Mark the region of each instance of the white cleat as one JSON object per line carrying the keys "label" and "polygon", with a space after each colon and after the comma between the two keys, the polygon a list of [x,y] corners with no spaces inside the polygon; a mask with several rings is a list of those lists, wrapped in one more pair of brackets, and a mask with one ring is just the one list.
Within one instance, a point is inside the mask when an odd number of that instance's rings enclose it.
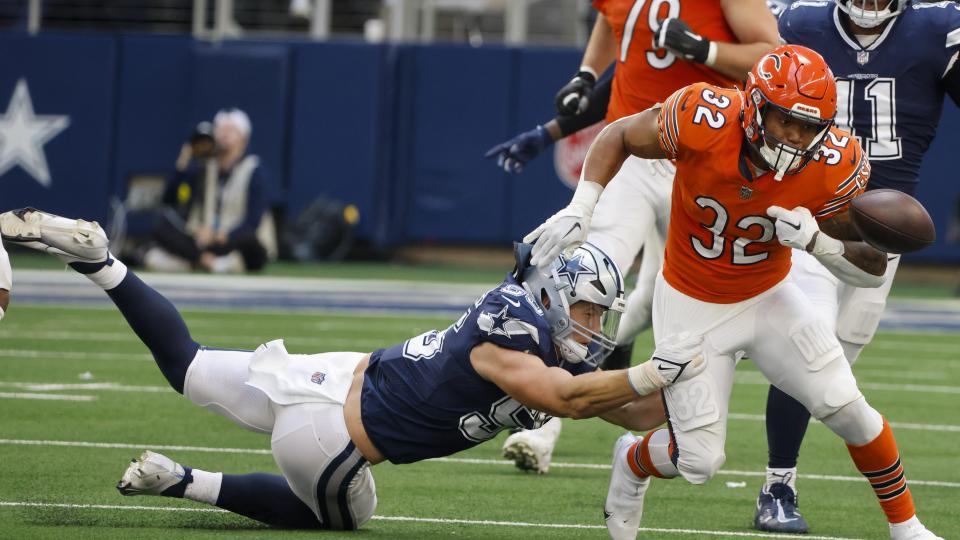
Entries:
{"label": "white cleat", "polygon": [[639,479],[630,468],[627,462],[626,455],[631,445],[640,439],[630,433],[626,433],[615,442],[610,484],[604,506],[604,517],[609,534],[613,540],[634,540],[637,536],[643,509],[644,496],[650,484],[650,478]]}
{"label": "white cleat", "polygon": [[183,480],[185,472],[182,466],[164,455],[147,450],[138,459],[132,460],[116,487],[123,496],[147,495],[159,495],[165,490]]}
{"label": "white cleat", "polygon": [[905,522],[897,524],[891,524],[890,527],[891,540],[945,540],[928,530],[919,520],[915,515],[909,520]]}
{"label": "white cleat", "polygon": [[502,454],[505,459],[514,461],[517,468],[526,471],[534,471],[539,474],[547,474],[552,460],[552,454],[556,438],[542,433],[538,430],[523,430],[512,434],[506,439],[502,448]]}
{"label": "white cleat", "polygon": [[29,207],[0,214],[0,232],[4,241],[55,255],[66,263],[81,262],[101,262],[108,258],[108,238],[98,223],[77,219],[70,219],[43,212]]}

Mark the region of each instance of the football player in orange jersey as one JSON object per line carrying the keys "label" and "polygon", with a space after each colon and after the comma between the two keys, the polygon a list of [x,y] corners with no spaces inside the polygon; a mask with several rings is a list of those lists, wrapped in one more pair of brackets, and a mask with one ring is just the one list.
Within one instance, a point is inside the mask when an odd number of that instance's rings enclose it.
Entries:
{"label": "football player in orange jersey", "polygon": [[[513,173],[552,141],[600,121],[605,113],[608,123],[639,112],[665,100],[674,90],[702,80],[721,87],[740,86],[754,63],[778,43],[776,21],[763,0],[593,0],[599,14],[577,75],[557,93],[556,101],[561,117],[490,150],[487,157],[497,156],[499,164]],[[636,335],[649,327],[655,276],[661,265],[670,204],[669,195],[675,169],[669,160],[653,161],[630,157],[598,204],[597,218],[593,220],[589,241],[601,247],[626,272],[643,246],[643,258],[636,288],[630,297],[617,337],[618,344],[631,344]],[[515,461],[518,467],[546,473],[561,424],[557,418],[539,430],[516,432],[504,442],[504,456]],[[632,346],[619,347],[603,368],[614,369],[629,367]],[[594,85],[597,75],[615,63],[616,68],[609,94]],[[597,106],[598,94],[603,101],[609,95],[608,107]]]}
{"label": "football player in orange jersey", "polygon": [[855,464],[871,484],[886,515],[892,540],[938,539],[918,521],[890,426],[861,394],[838,339],[797,284],[788,279],[792,248],[806,250],[842,281],[861,287],[877,287],[883,284],[887,256],[859,240],[847,217],[848,202],[865,188],[871,167],[857,141],[832,125],[837,106],[835,80],[822,57],[803,46],[785,45],[764,56],[751,72],[744,92],[699,83],[678,90],[662,105],[612,123],[598,137],[588,153],[582,179],[571,203],[524,239],[537,242],[531,263],[544,264],[560,251],[585,239],[598,198],[629,155],[650,159],[674,158],[677,169],[663,270],[656,283],[653,312],[654,338],[686,332],[703,338],[707,367],[702,373],[662,391],[669,424],[638,439],[628,432],[614,446],[613,471],[604,510],[608,529],[614,538],[635,538],[650,477],[682,477],[695,484],[705,483],[723,464],[727,413],[736,362],[746,353],[769,381],[804,405],[819,420],[844,439]]}

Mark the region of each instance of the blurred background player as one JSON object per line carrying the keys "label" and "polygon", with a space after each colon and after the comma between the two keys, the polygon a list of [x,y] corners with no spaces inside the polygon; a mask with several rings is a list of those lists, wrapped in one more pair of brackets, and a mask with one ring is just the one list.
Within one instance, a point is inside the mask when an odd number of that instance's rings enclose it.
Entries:
{"label": "blurred background player", "polygon": [[255,351],[212,349],[196,343],[176,308],[109,253],[106,235],[97,223],[68,219],[27,208],[0,214],[3,239],[55,255],[104,290],[151,353],[170,386],[194,403],[257,433],[271,434],[272,453],[283,475],[264,474],[232,475],[186,467],[150,450],[131,462],[117,487],[123,495],[162,495],[208,503],[277,527],[354,530],[372,517],[377,501],[370,466],[386,461],[401,464],[453,454],[494,438],[501,430],[516,426],[535,427],[551,414],[579,418],[598,416],[629,429],[647,429],[661,423],[659,388],[697,375],[704,367],[701,341],[684,335],[664,339],[652,361],[621,371],[597,371],[596,358],[610,348],[624,303],[622,275],[600,249],[585,243],[568,256],[557,257],[548,275],[530,265],[530,245],[516,245],[516,270],[465,310],[462,316],[443,331],[432,330],[394,346],[369,353],[340,352],[312,355],[289,355],[280,339],[261,346]]}
{"label": "blurred background player", "polygon": [[261,270],[271,258],[276,256],[276,237],[271,216],[268,211],[271,205],[271,185],[258,156],[246,153],[253,128],[245,111],[233,108],[221,110],[214,117],[211,134],[200,128],[182,148],[164,195],[164,208],[153,235],[158,246],[146,252],[143,262],[148,269],[162,271],[188,271],[195,268],[217,273],[231,273]]}
{"label": "blurred background player", "polygon": [[9,260],[9,256],[4,247],[2,240],[0,238],[0,320],[2,320],[9,305],[10,291],[12,287],[12,271]]}
{"label": "blurred background player", "polygon": [[[677,0],[646,3],[632,0],[597,0],[593,3],[599,13],[577,74],[555,95],[559,118],[492,149],[487,153],[507,170],[516,172],[553,140],[600,120],[605,109],[596,103],[603,100],[607,90],[596,90],[597,75],[616,63],[605,114],[608,123],[639,112],[665,100],[673,91],[701,80],[720,87],[740,87],[748,72],[759,58],[778,43],[776,20],[763,0]],[[621,269],[629,269],[642,246],[643,256],[636,288],[631,295],[616,339],[620,346],[602,367],[615,370],[629,366],[634,337],[650,325],[654,280],[661,266],[674,166],[667,160],[655,161],[629,157],[618,174],[618,179],[598,197],[596,220],[585,219],[590,225],[589,241],[606,251]],[[556,419],[535,432],[523,431],[511,435],[504,444],[504,457],[514,460],[519,468],[547,473],[561,425]],[[587,120],[571,121],[564,118],[580,114]]]}
{"label": "blurred background player", "polygon": [[[852,133],[860,142],[873,167],[868,189],[890,188],[913,194],[917,185],[921,161],[934,136],[946,94],[960,104],[960,66],[956,65],[960,40],[960,7],[955,3],[916,3],[905,0],[838,0],[834,2],[799,2],[784,11],[778,24],[784,41],[815,48],[824,58],[837,78],[838,98],[837,127]],[[796,506],[797,459],[811,414],[798,402],[772,385],[768,395],[766,417],[769,457],[765,484],[761,489],[756,508],[755,527],[766,531],[803,533],[809,528]],[[794,251],[792,275],[838,336],[846,358],[852,365],[876,332],[901,257],[890,254],[884,286],[877,288],[858,288],[839,281],[808,253]]]}
{"label": "blurred background player", "polygon": [[871,166],[858,142],[833,125],[837,109],[837,90],[833,75],[823,59],[813,49],[785,44],[763,57],[752,70],[744,92],[698,83],[677,91],[659,108],[646,111],[607,126],[589,149],[580,186],[568,205],[523,239],[535,243],[531,264],[539,265],[584,239],[596,198],[590,194],[611,182],[628,154],[651,159],[672,158],[678,167],[663,270],[657,279],[653,319],[655,338],[684,331],[703,337],[707,368],[699,375],[662,391],[670,424],[639,439],[628,432],[616,442],[611,480],[604,510],[608,530],[615,539],[636,538],[650,477],[682,478],[699,485],[713,477],[723,464],[728,408],[736,362],[746,353],[769,381],[793,396],[845,442],[856,467],[870,483],[887,520],[891,540],[941,540],[918,520],[895,439],[887,421],[865,401],[837,337],[790,275],[792,249],[806,250],[835,277],[864,288],[883,285],[888,255],[860,240],[848,217],[849,202],[865,189]]}

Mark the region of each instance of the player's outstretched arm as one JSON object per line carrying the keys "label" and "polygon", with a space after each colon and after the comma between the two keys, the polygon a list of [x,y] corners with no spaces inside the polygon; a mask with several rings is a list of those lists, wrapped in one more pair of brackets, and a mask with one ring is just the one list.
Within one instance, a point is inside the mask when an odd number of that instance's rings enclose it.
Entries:
{"label": "player's outstretched arm", "polygon": [[[522,404],[558,417],[587,418],[607,413],[633,401],[639,396],[646,396],[674,383],[697,375],[706,367],[702,349],[702,338],[683,335],[678,339],[666,338],[649,361],[626,370],[598,371],[574,376],[562,368],[546,366],[541,359],[531,354],[503,348],[491,343],[481,344],[471,352],[470,362],[480,376],[492,382]],[[647,424],[659,425],[657,418],[635,420]]]}
{"label": "player's outstretched arm", "polygon": [[613,70],[609,70],[601,77],[589,98],[589,104],[584,112],[570,116],[559,115],[546,123],[535,127],[489,149],[484,157],[488,159],[496,158],[497,166],[507,172],[520,173],[526,165],[555,142],[603,120],[606,114],[611,91]]}
{"label": "player's outstretched arm", "polygon": [[559,90],[555,98],[555,104],[559,114],[569,116],[584,112],[589,105],[590,99],[599,74],[604,72],[615,60],[617,53],[617,40],[606,18],[601,13],[597,19],[585,50],[580,68],[574,77]]}
{"label": "player's outstretched arm", "polygon": [[779,43],[779,33],[776,19],[768,7],[765,0],[721,0],[721,7],[726,21],[740,43],[731,43],[717,42],[716,60],[713,68],[722,73],[738,80],[745,80],[747,74],[761,57],[775,48]]}
{"label": "player's outstretched arm", "polygon": [[626,158],[630,155],[651,159],[659,159],[667,156],[658,143],[658,109],[654,108],[616,121],[604,128],[588,150],[580,182],[569,205],[552,216],[536,229],[524,237],[523,242],[534,244],[531,260],[532,265],[541,266],[555,258],[564,249],[583,242],[588,233],[593,210],[604,188],[619,170]]}
{"label": "player's outstretched arm", "polygon": [[779,43],[779,35],[776,20],[767,6],[765,0],[720,0],[724,17],[737,39],[737,43],[712,41],[694,32],[685,21],[679,18],[668,18],[661,21],[654,35],[654,47],[664,49],[689,62],[704,64],[733,79],[743,81],[756,62]]}
{"label": "player's outstretched arm", "polygon": [[780,244],[797,249],[803,249],[815,256],[826,268],[840,280],[857,287],[876,288],[884,284],[887,259],[887,255],[860,240],[846,210],[818,223],[807,208],[799,207],[789,210],[773,205],[766,213],[776,219],[775,228]]}

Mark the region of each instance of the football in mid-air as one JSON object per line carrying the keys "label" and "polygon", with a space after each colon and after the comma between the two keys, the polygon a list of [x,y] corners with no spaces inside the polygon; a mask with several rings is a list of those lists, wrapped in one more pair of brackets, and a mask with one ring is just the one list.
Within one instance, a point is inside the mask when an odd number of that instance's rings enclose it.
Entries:
{"label": "football in mid-air", "polygon": [[876,189],[865,193],[853,199],[851,203],[851,213],[854,225],[865,242],[882,251],[897,254],[917,251],[929,246],[935,241],[936,235],[934,224],[926,210],[916,199],[902,192],[891,189]]}

